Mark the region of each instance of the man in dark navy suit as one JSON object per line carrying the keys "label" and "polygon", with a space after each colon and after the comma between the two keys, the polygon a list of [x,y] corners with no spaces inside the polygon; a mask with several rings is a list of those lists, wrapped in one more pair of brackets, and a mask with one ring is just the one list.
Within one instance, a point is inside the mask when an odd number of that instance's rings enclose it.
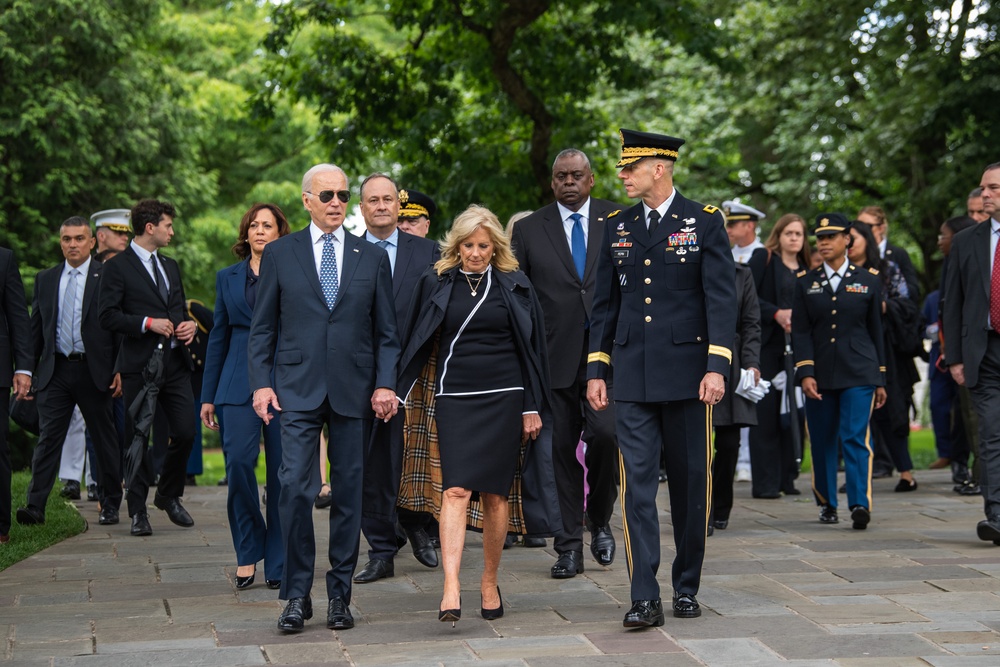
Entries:
{"label": "man in dark navy suit", "polygon": [[614,561],[616,544],[609,525],[617,492],[616,477],[618,462],[613,410],[595,411],[586,400],[586,369],[597,261],[604,235],[605,218],[618,207],[612,202],[589,196],[595,180],[586,154],[576,149],[565,149],[554,159],[551,185],[556,201],[529,215],[513,227],[512,246],[520,266],[535,287],[544,312],[552,387],[552,420],[542,420],[551,424],[552,455],[562,523],[553,543],[559,557],[549,572],[553,578],[572,578],[583,571],[584,472],[576,456],[581,433],[585,433],[588,492],[585,511],[592,527],[591,552],[597,563],[606,566]]}
{"label": "man in dark navy suit", "polygon": [[[395,527],[397,518],[412,547],[414,555],[421,564],[432,568],[438,566],[438,557],[426,529],[428,515],[396,508],[402,464],[404,412],[401,407],[398,414],[387,422],[376,419],[365,460],[362,530],[370,547],[368,563],[353,578],[354,583],[369,583],[394,575],[394,556],[399,548]],[[399,210],[401,198],[409,199],[407,191],[399,191],[394,181],[384,174],[372,174],[363,181],[360,190],[360,209],[366,225],[364,239],[386,250],[390,260],[394,301],[397,322],[403,322],[418,278],[440,257],[438,243],[398,230]]]}
{"label": "man in dark navy suit", "polygon": [[[134,237],[127,249],[104,264],[100,293],[100,322],[103,327],[123,336],[119,361],[125,406],[130,406],[145,383],[142,373],[158,344],[164,340],[164,371],[156,408],[166,411],[171,436],[154,499],[154,506],[166,512],[172,522],[182,527],[192,527],[194,522],[179,500],[183,494],[187,462],[195,436],[194,401],[190,378],[192,363],[186,347],[194,338],[197,325],[187,317],[186,301],[177,261],[159,254],[172,240],[175,210],[170,203],[150,199],[138,202],[131,212]],[[144,446],[142,466],[127,491],[128,510],[132,520],[131,533],[134,537],[152,534],[146,506],[148,490],[154,479],[152,453]],[[126,444],[131,443],[135,428],[134,419],[126,415]]]}
{"label": "man in dark navy suit", "polygon": [[96,242],[86,219],[75,215],[62,223],[58,234],[64,261],[36,275],[31,319],[36,361],[34,380],[40,423],[40,435],[32,458],[32,475],[27,494],[27,506],[17,509],[17,522],[27,525],[44,523],[46,502],[57,477],[63,446],[75,405],[79,406],[94,442],[97,467],[95,474],[101,506],[99,521],[101,525],[117,524],[122,496],[119,441],[113,419],[113,396],[121,392],[121,378],[113,370],[117,348],[115,334],[100,327],[98,297],[103,266],[90,256]]}
{"label": "man in dark navy suit", "polygon": [[324,423],[329,429],[328,452],[332,501],[330,512],[327,628],[341,630],[355,626],[349,607],[360,539],[364,453],[374,417],[388,421],[397,411],[398,400],[394,391],[400,347],[397,333],[390,260],[387,251],[345,232],[343,224],[350,195],[347,175],[335,165],[320,164],[307,171],[302,180],[302,201],[312,220],[308,228],[270,242],[263,252],[259,289],[248,342],[248,356],[254,409],[266,424],[272,419],[269,410],[281,411],[282,462],[279,473],[282,489],[278,502],[287,558],[279,598],[289,601],[279,617],[278,628],[285,632],[301,632],[312,613],[311,592],[315,562],[315,539],[311,506],[319,488],[318,444]]}
{"label": "man in dark navy suit", "polygon": [[656,504],[660,451],[665,454],[676,553],[672,569],[673,615],[682,619],[701,616],[697,599],[706,540],[710,494],[712,408],[724,395],[730,370],[736,325],[735,270],[722,213],[715,206],[703,206],[680,195],[673,186],[674,165],[683,139],[622,129],[622,156],[617,165],[628,196],[643,201],[624,212],[609,214],[599,256],[588,362],[588,399],[595,410],[608,408],[606,379],[613,363],[616,375],[629,380],[615,385],[616,425],[622,463],[622,505],[625,522],[625,548],[631,581],[632,607],[623,620],[625,628],[662,626],[664,617],[656,575],[660,559],[659,526]]}

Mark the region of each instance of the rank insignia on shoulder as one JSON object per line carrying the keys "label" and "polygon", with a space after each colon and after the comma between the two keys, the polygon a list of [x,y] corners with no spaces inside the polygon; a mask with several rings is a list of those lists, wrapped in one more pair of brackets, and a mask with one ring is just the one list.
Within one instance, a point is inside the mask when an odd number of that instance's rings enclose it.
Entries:
{"label": "rank insignia on shoulder", "polygon": [[873,275],[877,275],[876,276],[880,273],[879,272],[877,269],[873,268],[868,268],[869,272]]}
{"label": "rank insignia on shoulder", "polygon": [[713,214],[719,210],[719,208],[715,206],[711,205],[706,205],[703,210],[709,214]]}
{"label": "rank insignia on shoulder", "polygon": [[807,270],[803,269],[796,273],[796,277],[799,278],[800,278],[803,276],[807,273]]}
{"label": "rank insignia on shoulder", "polygon": [[609,219],[616,216],[620,213],[622,213],[620,209],[612,212],[608,214],[607,218]]}

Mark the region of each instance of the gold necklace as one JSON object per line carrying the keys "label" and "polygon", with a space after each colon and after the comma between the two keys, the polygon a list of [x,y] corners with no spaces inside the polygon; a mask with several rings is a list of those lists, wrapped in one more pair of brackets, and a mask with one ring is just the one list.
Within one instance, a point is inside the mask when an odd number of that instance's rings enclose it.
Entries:
{"label": "gold necklace", "polygon": [[485,273],[480,275],[474,286],[473,285],[468,273],[463,273],[469,286],[471,293],[473,297],[477,296],[477,292],[478,288],[482,281],[485,276]]}

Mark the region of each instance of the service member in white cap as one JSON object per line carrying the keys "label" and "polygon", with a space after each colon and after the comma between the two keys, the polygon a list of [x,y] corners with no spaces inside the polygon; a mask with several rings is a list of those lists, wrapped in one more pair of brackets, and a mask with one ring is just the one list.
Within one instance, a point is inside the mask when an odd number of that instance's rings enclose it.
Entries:
{"label": "service member in white cap", "polygon": [[723,210],[726,220],[726,230],[730,241],[734,262],[743,264],[747,263],[754,250],[763,246],[757,235],[757,223],[765,217],[764,213],[750,206],[730,200],[723,201]]}
{"label": "service member in white cap", "polygon": [[105,250],[112,250],[116,253],[123,252],[129,243],[130,221],[130,209],[108,209],[92,214],[90,219],[95,223],[97,244],[96,252],[99,254]]}

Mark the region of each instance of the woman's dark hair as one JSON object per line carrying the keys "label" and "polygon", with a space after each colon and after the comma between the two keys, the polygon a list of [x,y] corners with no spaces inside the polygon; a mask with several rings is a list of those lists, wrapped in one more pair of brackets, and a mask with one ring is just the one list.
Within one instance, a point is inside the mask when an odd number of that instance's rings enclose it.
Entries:
{"label": "woman's dark hair", "polygon": [[248,241],[249,226],[259,212],[264,209],[270,210],[277,222],[279,238],[290,233],[290,227],[286,217],[280,208],[276,204],[266,203],[255,203],[243,216],[240,223],[237,242],[232,246],[232,251],[235,256],[242,260],[250,256],[251,252],[250,245]]}
{"label": "woman's dark hair", "polygon": [[855,220],[852,227],[860,236],[864,238],[866,243],[865,254],[865,268],[873,268],[883,273],[883,261],[880,255],[878,244],[869,225],[863,223]]}
{"label": "woman's dark hair", "polygon": [[969,216],[964,215],[951,218],[942,223],[954,234],[956,234],[962,230],[976,226],[978,223]]}

